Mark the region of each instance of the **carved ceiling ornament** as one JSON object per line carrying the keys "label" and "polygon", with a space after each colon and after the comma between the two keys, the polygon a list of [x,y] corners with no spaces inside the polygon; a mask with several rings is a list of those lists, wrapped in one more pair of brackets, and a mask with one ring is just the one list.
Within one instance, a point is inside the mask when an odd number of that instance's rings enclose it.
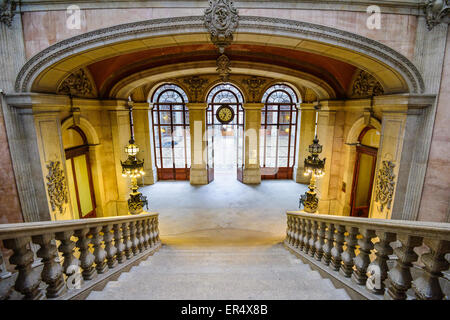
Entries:
{"label": "carved ceiling ornament", "polygon": [[375,201],[380,203],[379,209],[382,213],[385,207],[390,211],[393,198],[395,183],[395,178],[394,171],[395,165],[393,161],[383,160],[381,166],[377,174],[377,180],[375,190]]}
{"label": "carved ceiling ornament", "polygon": [[16,8],[17,6],[16,1],[7,0],[3,0],[1,3],[0,8],[0,22],[4,23],[9,27],[11,27],[12,21],[15,14]]}
{"label": "carved ceiling ornament", "polygon": [[242,80],[242,82],[247,88],[250,94],[251,100],[250,102],[257,102],[258,99],[263,85],[265,84],[267,80],[263,78],[255,76],[251,76],[253,77],[247,78]]}
{"label": "carved ceiling ornament", "polygon": [[225,49],[233,40],[233,32],[237,29],[239,20],[238,13],[233,4],[233,1],[229,0],[209,0],[209,8],[205,10],[204,19],[205,25],[209,32],[211,37],[211,40],[219,49],[220,54],[223,54]]}
{"label": "carved ceiling ornament", "polygon": [[357,97],[368,97],[382,95],[384,94],[384,90],[380,83],[370,74],[363,70],[361,70],[355,80],[353,84],[352,91],[352,96]]}
{"label": "carved ceiling ornament", "polygon": [[231,63],[229,59],[226,55],[223,54],[218,58],[217,63],[217,69],[216,69],[219,74],[220,78],[225,82],[229,80],[228,79],[231,71],[230,65],[231,67]]}
{"label": "carved ceiling ornament", "polygon": [[95,95],[94,88],[91,82],[84,69],[80,69],[73,73],[62,82],[57,91],[59,93],[65,94],[69,94],[73,96],[84,97],[89,97]]}
{"label": "carved ceiling ornament", "polygon": [[431,30],[437,25],[441,23],[450,23],[450,7],[449,0],[427,0],[425,4],[424,10],[426,18],[426,22],[429,30]]}
{"label": "carved ceiling ornament", "polygon": [[200,102],[201,98],[201,95],[203,91],[204,86],[208,83],[208,79],[202,78],[198,76],[193,76],[188,78],[187,78],[183,81],[187,86],[192,102]]}
{"label": "carved ceiling ornament", "polygon": [[64,172],[61,167],[60,161],[51,161],[47,166],[48,171],[48,175],[46,176],[47,182],[47,186],[48,194],[50,201],[52,211],[58,210],[60,214],[65,214],[65,209],[64,204],[68,203],[68,194]]}

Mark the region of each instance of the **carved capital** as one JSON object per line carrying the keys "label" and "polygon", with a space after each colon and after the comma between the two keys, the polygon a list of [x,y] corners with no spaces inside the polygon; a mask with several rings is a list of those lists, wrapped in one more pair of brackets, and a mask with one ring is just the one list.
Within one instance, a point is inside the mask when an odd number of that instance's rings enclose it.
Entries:
{"label": "carved capital", "polygon": [[448,0],[426,0],[424,10],[426,18],[426,22],[429,30],[431,30],[437,25],[441,23],[450,23],[450,5]]}
{"label": "carved capital", "polygon": [[16,1],[7,0],[3,0],[0,5],[0,22],[4,23],[9,27],[11,27],[12,21],[14,17],[16,8],[17,6]]}

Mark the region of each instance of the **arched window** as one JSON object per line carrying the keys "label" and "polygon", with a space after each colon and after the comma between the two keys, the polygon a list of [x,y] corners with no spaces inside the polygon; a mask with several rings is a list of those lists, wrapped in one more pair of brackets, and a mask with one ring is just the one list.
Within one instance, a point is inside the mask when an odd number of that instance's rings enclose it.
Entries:
{"label": "arched window", "polygon": [[96,217],[96,205],[94,189],[93,185],[91,167],[89,157],[89,146],[85,134],[79,127],[73,126],[64,131],[62,134],[63,145],[65,150],[66,163],[68,187],[70,195],[72,210],[73,208],[74,218],[89,218]]}
{"label": "arched window", "polygon": [[293,175],[293,168],[295,159],[297,130],[297,118],[298,114],[296,106],[299,100],[293,89],[287,85],[281,84],[277,84],[272,86],[264,93],[262,101],[265,105],[262,111],[261,124],[260,150],[261,168],[261,173],[262,179],[291,179]]}
{"label": "arched window", "polygon": [[159,180],[189,180],[190,156],[189,112],[186,106],[188,99],[186,94],[179,86],[172,84],[164,84],[155,91],[152,98],[153,105],[153,132],[155,155],[155,161]]}
{"label": "arched window", "polygon": [[[242,182],[243,158],[243,133],[244,123],[243,96],[239,89],[233,85],[228,83],[222,83],[211,89],[207,97],[208,106],[206,115],[207,121],[208,175],[208,181],[214,180],[214,169],[221,171],[228,171],[237,169],[237,177]],[[217,110],[224,106],[232,108],[235,116],[231,122],[224,124],[217,119]]]}

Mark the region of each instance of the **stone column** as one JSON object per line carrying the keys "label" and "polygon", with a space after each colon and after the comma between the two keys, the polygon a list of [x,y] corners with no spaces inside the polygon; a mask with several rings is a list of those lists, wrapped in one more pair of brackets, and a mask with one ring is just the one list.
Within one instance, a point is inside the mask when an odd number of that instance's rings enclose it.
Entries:
{"label": "stone column", "polygon": [[243,183],[248,184],[261,184],[260,151],[260,140],[261,118],[261,111],[264,107],[264,103],[247,103],[243,105],[245,118],[244,123],[244,160]]}
{"label": "stone column", "polygon": [[330,197],[330,183],[334,136],[336,116],[336,111],[330,110],[320,110],[318,116],[318,123],[317,132],[319,143],[323,146],[323,150],[319,157],[322,159],[326,158],[325,169],[325,174],[322,178],[318,179],[317,188],[319,200],[318,213],[323,214],[333,214],[332,207],[332,200]]}
{"label": "stone column", "polygon": [[189,111],[190,131],[191,141],[191,157],[190,180],[191,185],[204,185],[208,184],[207,160],[206,121],[206,115],[207,103],[188,103],[187,107]]}
{"label": "stone column", "polygon": [[140,151],[138,155],[139,159],[144,160],[144,165],[145,177],[138,179],[139,183],[146,185],[153,185],[157,180],[157,171],[154,162],[153,133],[152,114],[153,105],[146,102],[140,103],[135,102],[133,109],[133,117],[135,137],[136,144],[140,147]]}
{"label": "stone column", "polygon": [[121,160],[125,161],[127,157],[125,153],[124,148],[128,145],[130,137],[129,111],[125,108],[125,102],[115,102],[116,106],[115,108],[111,107],[109,110],[110,114],[111,128],[113,144],[114,159],[117,185],[116,213],[117,216],[122,215],[128,215],[128,205],[127,200],[129,197],[131,183],[129,178],[122,177],[122,173]]}
{"label": "stone column", "polygon": [[309,184],[310,176],[304,176],[304,162],[305,158],[309,155],[309,145],[313,143],[314,136],[315,130],[315,121],[316,113],[313,104],[307,103],[302,103],[297,106],[298,111],[298,117],[297,121],[299,128],[298,127],[297,140],[296,165],[294,166],[294,170],[293,179],[298,183]]}

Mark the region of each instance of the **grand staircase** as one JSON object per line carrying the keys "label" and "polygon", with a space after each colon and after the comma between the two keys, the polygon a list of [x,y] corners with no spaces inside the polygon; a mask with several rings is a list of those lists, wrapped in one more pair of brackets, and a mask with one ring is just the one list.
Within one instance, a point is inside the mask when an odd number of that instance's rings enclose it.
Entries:
{"label": "grand staircase", "polygon": [[116,300],[143,299],[202,299],[206,300],[225,299],[239,300],[246,299],[260,299],[347,300],[351,299],[343,289],[336,289],[330,280],[322,278],[317,271],[313,270],[285,249],[281,243],[271,245],[243,246],[209,246],[163,245],[160,250],[130,270],[121,274],[117,281],[110,281],[102,291],[92,291],[86,300],[118,299]]}

